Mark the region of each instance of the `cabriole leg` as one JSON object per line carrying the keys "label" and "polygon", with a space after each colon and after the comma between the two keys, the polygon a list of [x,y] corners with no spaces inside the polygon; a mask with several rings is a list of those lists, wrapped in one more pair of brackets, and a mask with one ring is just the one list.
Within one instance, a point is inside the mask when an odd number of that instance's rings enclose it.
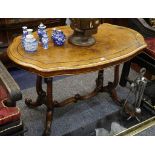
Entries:
{"label": "cabriole leg", "polygon": [[37,76],[36,85],[36,89],[38,96],[36,102],[32,102],[32,100],[30,99],[25,99],[25,104],[29,107],[33,108],[41,105],[45,103],[46,101],[46,94],[44,90],[42,88],[42,77],[41,76]]}

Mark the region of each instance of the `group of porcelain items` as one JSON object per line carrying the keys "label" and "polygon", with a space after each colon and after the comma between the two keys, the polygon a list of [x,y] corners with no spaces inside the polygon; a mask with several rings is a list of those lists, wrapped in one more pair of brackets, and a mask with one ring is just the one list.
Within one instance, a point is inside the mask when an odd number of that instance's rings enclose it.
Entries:
{"label": "group of porcelain items", "polygon": [[[32,33],[33,31],[33,29],[29,29],[25,26],[22,27],[23,31],[22,40],[21,38],[22,45],[26,52],[30,52],[28,53],[35,52],[37,50],[38,46],[38,44],[41,44],[44,49],[48,49],[49,42],[49,38],[46,30],[46,26],[42,23],[38,26],[38,32],[37,30],[38,36],[38,40],[34,37]],[[54,28],[51,35],[51,40],[53,41],[54,45],[60,46],[64,45],[66,38],[66,37],[62,31],[60,30],[56,30],[56,28]]]}

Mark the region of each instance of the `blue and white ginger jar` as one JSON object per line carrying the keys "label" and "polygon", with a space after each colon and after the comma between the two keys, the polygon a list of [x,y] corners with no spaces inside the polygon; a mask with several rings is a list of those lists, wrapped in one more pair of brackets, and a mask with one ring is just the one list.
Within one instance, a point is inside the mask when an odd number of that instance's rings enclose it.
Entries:
{"label": "blue and white ginger jar", "polygon": [[34,37],[32,34],[28,34],[25,39],[24,48],[25,46],[25,51],[31,53],[35,52],[36,51],[38,46],[38,42]]}
{"label": "blue and white ginger jar", "polygon": [[53,29],[52,38],[53,41],[55,45],[60,46],[64,45],[66,38],[66,37],[62,31],[60,30]]}

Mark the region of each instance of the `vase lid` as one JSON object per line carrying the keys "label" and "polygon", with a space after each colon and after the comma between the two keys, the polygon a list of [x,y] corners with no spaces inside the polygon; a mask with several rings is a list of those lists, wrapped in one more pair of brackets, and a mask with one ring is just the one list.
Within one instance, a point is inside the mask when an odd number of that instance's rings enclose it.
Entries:
{"label": "vase lid", "polygon": [[27,29],[27,26],[23,26],[22,29],[25,30]]}
{"label": "vase lid", "polygon": [[33,30],[34,29],[27,29],[28,34],[32,34]]}
{"label": "vase lid", "polygon": [[40,29],[40,28],[45,29],[46,27],[43,23],[39,23],[41,24],[37,27]]}

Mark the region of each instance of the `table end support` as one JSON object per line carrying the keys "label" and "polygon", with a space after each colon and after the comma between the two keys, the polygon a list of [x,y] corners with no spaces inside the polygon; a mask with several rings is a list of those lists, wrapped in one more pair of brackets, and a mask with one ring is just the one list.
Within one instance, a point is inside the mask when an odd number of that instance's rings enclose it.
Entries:
{"label": "table end support", "polygon": [[42,88],[42,77],[38,76],[37,77],[36,84],[36,88],[37,94],[38,96],[36,101],[34,103],[31,99],[27,98],[25,100],[25,104],[30,108],[34,108],[39,106],[45,103],[46,103],[46,93]]}
{"label": "table end support", "polygon": [[46,116],[45,129],[43,133],[44,136],[49,136],[51,133],[51,127],[53,119],[54,108],[53,93],[52,87],[53,83],[53,78],[45,78],[45,82],[47,85],[47,94],[46,99],[47,97],[46,102],[47,100],[46,104],[47,108]]}

